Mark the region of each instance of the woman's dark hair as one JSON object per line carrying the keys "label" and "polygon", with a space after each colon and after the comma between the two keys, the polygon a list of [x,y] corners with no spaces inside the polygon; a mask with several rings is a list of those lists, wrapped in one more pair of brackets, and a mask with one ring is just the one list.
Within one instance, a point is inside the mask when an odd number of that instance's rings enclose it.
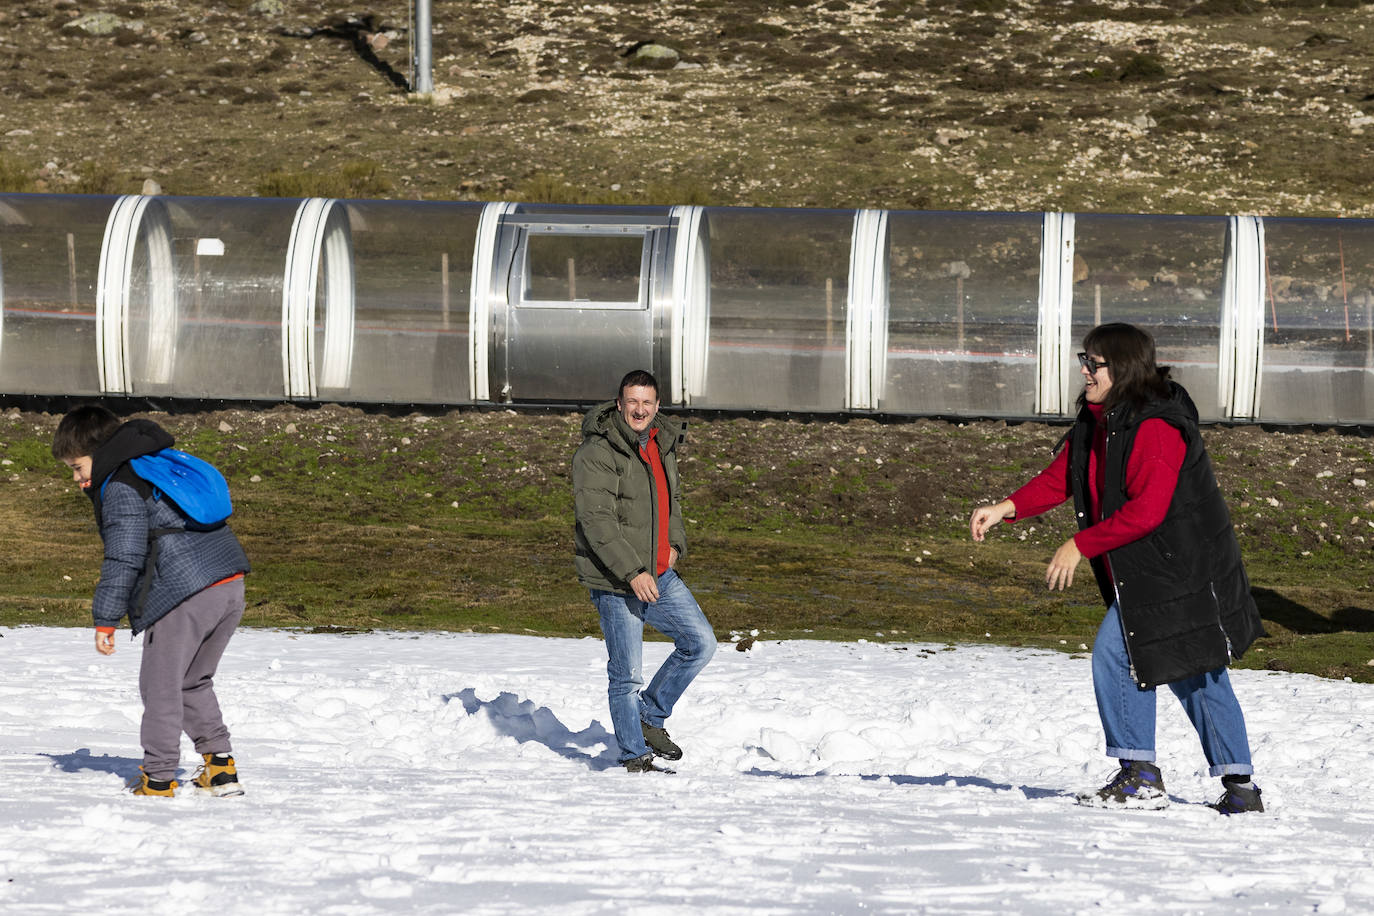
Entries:
{"label": "woman's dark hair", "polygon": [[649,387],[653,389],[657,399],[659,390],[657,381],[653,375],[644,369],[637,369],[631,371],[624,376],[617,391],[617,400],[622,398],[627,387]]}
{"label": "woman's dark hair", "polygon": [[85,405],[73,409],[62,418],[54,434],[52,445],[52,454],[60,462],[93,455],[97,448],[106,442],[121,425],[121,421],[109,410],[98,405]]}
{"label": "woman's dark hair", "polygon": [[[1170,367],[1156,365],[1156,351],[1154,339],[1147,331],[1127,323],[1107,323],[1095,327],[1086,334],[1083,340],[1083,351],[1100,358],[1107,365],[1112,385],[1102,406],[1109,410],[1119,405],[1128,403],[1138,408],[1153,400],[1170,398]],[[1087,402],[1085,393],[1079,396],[1078,403],[1080,410]]]}

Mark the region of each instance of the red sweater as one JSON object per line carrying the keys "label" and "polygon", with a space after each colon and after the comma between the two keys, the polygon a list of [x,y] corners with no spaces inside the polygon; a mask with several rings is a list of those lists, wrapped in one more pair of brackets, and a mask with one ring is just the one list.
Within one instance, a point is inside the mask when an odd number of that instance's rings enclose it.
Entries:
{"label": "red sweater", "polygon": [[[1140,427],[1126,465],[1125,483],[1127,502],[1106,520],[1100,518],[1101,491],[1104,481],[1105,424],[1101,422],[1103,410],[1099,405],[1088,405],[1097,420],[1089,462],[1089,511],[1093,524],[1079,531],[1073,538],[1083,556],[1091,559],[1143,537],[1160,525],[1168,511],[1186,452],[1186,446],[1178,429],[1160,419],[1148,419]],[[1016,508],[1015,520],[1036,516],[1071,498],[1072,491],[1068,477],[1069,448],[1064,447],[1048,467],[1010,497]]]}
{"label": "red sweater", "polygon": [[656,543],[657,549],[655,577],[660,576],[670,568],[671,548],[669,541],[669,521],[671,510],[666,474],[656,440],[657,428],[650,428],[647,448],[641,445],[640,454],[649,466],[653,476],[655,488],[655,510],[657,521]]}

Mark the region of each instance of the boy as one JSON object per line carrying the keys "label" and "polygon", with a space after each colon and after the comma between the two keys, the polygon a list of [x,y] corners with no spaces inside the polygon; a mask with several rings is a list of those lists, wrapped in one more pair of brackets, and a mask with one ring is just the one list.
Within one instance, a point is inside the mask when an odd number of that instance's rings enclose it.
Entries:
{"label": "boy", "polygon": [[60,422],[53,439],[52,454],[71,469],[74,481],[90,496],[105,551],[93,602],[96,650],[103,655],[114,654],[116,625],[127,614],[134,634],[145,633],[139,683],[144,709],[140,737],[145,753],[140,778],[129,786],[135,796],[174,796],[182,733],[185,729],[204,761],[194,780],[195,787],[218,796],[241,795],[229,738],[213,688],[213,677],[222,654],[244,611],[244,575],[251,568],[239,542],[225,523],[201,531],[171,502],[135,473],[129,461],[173,446],[173,437],[151,420],[137,419],[123,423],[107,409],[93,405],[74,408]]}

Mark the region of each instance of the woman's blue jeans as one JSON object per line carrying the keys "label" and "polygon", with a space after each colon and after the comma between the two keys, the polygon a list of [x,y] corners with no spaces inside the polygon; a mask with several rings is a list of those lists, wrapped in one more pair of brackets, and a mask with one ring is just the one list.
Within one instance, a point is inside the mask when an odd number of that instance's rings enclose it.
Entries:
{"label": "woman's blue jeans", "polygon": [[[1106,741],[1106,755],[1123,760],[1155,761],[1156,689],[1141,689],[1132,678],[1118,606],[1114,603],[1108,610],[1095,639],[1092,654],[1093,683]],[[1198,733],[1212,776],[1253,774],[1244,717],[1230,683],[1225,665],[1217,669],[1169,684]]]}
{"label": "woman's blue jeans", "polygon": [[[608,654],[608,696],[612,722],[620,753],[621,763],[649,753],[640,725],[641,721],[660,728],[670,715],[678,699],[715,653],[716,639],[710,625],[688,587],[671,568],[657,578],[660,600],[648,604],[632,596],[591,589],[591,599],[597,608]],[[673,640],[675,647],[645,689],[641,670],[643,629],[646,623]]]}

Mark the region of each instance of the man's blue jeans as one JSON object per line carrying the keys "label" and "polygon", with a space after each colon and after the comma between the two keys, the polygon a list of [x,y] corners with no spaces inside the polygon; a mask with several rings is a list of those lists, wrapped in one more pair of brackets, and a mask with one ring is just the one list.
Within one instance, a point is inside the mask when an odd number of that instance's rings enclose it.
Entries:
{"label": "man's blue jeans", "polygon": [[[1132,678],[1118,606],[1114,603],[1108,610],[1095,639],[1092,654],[1093,683],[1107,744],[1106,755],[1122,760],[1155,761],[1156,690],[1141,690]],[[1230,683],[1225,665],[1217,669],[1167,685],[1179,699],[1197,732],[1213,776],[1253,774],[1244,717]]]}
{"label": "man's blue jeans", "polygon": [[[650,753],[640,729],[640,720],[661,728],[682,693],[713,656],[717,642],[710,625],[687,586],[671,568],[657,578],[660,600],[648,604],[632,596],[591,589],[591,599],[597,608],[607,647],[608,698],[612,722],[620,753],[618,760],[624,762]],[[641,671],[643,628],[646,623],[672,639],[675,647],[645,690]]]}

